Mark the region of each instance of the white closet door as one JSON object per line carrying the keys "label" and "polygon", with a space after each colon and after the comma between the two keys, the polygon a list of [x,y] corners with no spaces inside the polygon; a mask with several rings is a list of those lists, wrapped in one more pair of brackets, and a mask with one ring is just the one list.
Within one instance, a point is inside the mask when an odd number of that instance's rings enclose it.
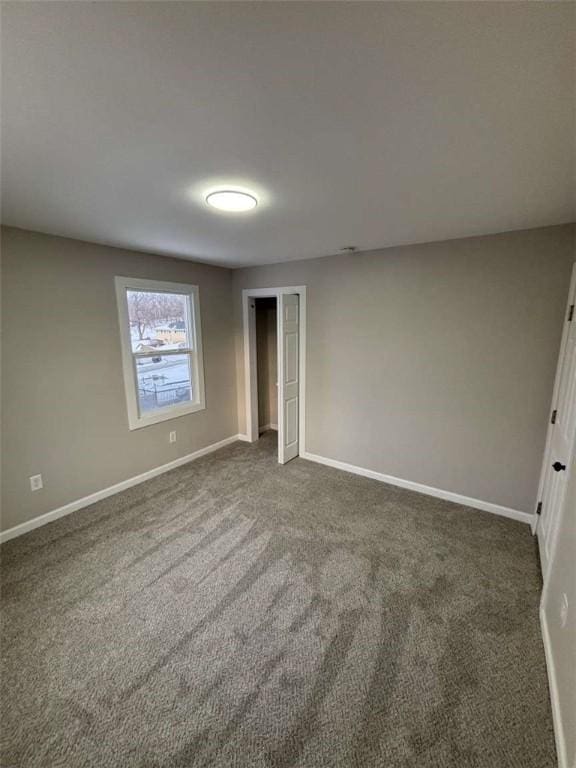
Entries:
{"label": "white closet door", "polygon": [[554,544],[560,512],[563,502],[568,479],[576,430],[576,318],[574,308],[576,300],[576,266],[573,276],[559,361],[552,407],[553,411],[548,437],[548,443],[543,466],[540,501],[541,505],[541,516],[538,532],[543,571],[545,575]]}
{"label": "white closet door", "polygon": [[280,294],[278,301],[278,365],[279,381],[278,404],[278,457],[279,463],[284,464],[298,455],[299,450],[299,295],[285,294]]}

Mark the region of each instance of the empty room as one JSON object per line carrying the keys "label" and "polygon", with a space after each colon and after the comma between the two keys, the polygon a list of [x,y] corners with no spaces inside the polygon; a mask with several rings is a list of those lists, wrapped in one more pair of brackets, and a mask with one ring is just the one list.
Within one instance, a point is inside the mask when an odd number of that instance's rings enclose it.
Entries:
{"label": "empty room", "polygon": [[0,766],[11,768],[576,768],[576,3],[570,2],[260,0],[256,2],[9,0],[1,3],[1,241]]}

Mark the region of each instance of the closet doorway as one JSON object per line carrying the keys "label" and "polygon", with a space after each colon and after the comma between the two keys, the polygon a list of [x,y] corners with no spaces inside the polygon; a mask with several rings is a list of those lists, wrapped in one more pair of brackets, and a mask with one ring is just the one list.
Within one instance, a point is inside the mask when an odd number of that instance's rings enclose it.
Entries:
{"label": "closet doorway", "polygon": [[278,432],[278,462],[283,464],[304,452],[305,420],[305,350],[306,290],[303,286],[266,289],[244,289],[243,294],[243,323],[245,370],[246,439],[251,442],[258,440],[261,432],[276,428]]}
{"label": "closet doorway", "polygon": [[271,430],[278,431],[278,396],[277,323],[277,297],[272,297],[254,298],[255,305],[256,327],[257,386],[258,410],[258,429],[259,435]]}

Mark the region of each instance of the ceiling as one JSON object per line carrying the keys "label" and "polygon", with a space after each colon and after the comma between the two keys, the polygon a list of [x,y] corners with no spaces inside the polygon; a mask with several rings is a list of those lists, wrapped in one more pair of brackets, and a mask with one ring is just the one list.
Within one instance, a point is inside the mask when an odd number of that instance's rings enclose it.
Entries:
{"label": "ceiling", "polygon": [[[574,136],[576,5],[571,3],[405,2],[231,2],[3,2],[2,7],[3,222],[18,227],[224,265],[239,266],[324,256],[351,244],[361,250],[563,223],[575,219]],[[250,214],[219,214],[205,205],[205,193],[218,185],[249,187],[260,197],[259,207]]]}

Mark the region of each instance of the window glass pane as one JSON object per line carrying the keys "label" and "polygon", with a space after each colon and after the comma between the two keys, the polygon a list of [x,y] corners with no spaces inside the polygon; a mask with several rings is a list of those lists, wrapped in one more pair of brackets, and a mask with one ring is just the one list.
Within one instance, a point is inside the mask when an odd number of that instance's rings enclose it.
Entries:
{"label": "window glass pane", "polygon": [[188,299],[186,295],[137,290],[127,290],[127,296],[132,352],[151,353],[159,349],[179,349],[192,348],[192,335],[189,327],[187,307]]}
{"label": "window glass pane", "polygon": [[191,359],[189,354],[141,357],[134,358],[137,380],[138,400],[140,413],[144,414],[163,408],[193,401],[194,397],[191,373]]}

